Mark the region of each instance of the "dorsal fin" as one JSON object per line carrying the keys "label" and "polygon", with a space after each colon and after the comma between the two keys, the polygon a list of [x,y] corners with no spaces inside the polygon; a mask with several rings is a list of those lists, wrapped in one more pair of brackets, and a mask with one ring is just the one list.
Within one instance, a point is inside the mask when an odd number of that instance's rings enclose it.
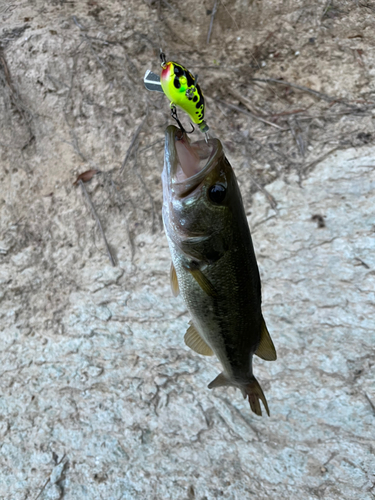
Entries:
{"label": "dorsal fin", "polygon": [[262,315],[261,337],[259,345],[255,353],[256,355],[265,360],[272,361],[277,359],[276,351],[272,340],[266,326],[263,316]]}
{"label": "dorsal fin", "polygon": [[199,354],[207,356],[211,356],[214,354],[212,350],[201,337],[193,324],[191,323],[188,329],[185,334],[184,339],[186,345]]}
{"label": "dorsal fin", "polygon": [[171,263],[170,274],[170,281],[172,292],[175,297],[179,295],[179,287],[176,271],[173,262]]}

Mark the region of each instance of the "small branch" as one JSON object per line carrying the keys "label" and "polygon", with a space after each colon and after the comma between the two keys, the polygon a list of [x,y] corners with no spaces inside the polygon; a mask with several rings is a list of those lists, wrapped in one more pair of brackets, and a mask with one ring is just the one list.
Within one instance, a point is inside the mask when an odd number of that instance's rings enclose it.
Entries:
{"label": "small branch", "polygon": [[89,46],[91,51],[98,62],[102,67],[106,72],[108,69],[108,68],[105,64],[100,58],[96,52],[88,36],[86,35],[81,35],[82,37],[86,42]]}
{"label": "small branch", "polygon": [[163,138],[159,139],[149,145],[142,148],[137,152],[140,154],[149,149],[155,146],[156,145],[160,145],[160,147],[164,145],[162,144],[165,140],[166,139]]}
{"label": "small branch", "polygon": [[294,138],[296,143],[299,150],[300,156],[303,157],[305,156],[305,147],[301,129],[298,123],[295,119],[289,117],[288,121],[293,138]]}
{"label": "small branch", "polygon": [[76,16],[74,14],[72,17],[73,22],[77,25],[76,26],[82,31],[87,31],[87,29],[81,24],[79,22]]}
{"label": "small branch", "polygon": [[187,20],[185,16],[183,16],[179,10],[168,2],[167,0],[161,0],[168,8],[178,16],[180,17],[182,21],[186,21]]}
{"label": "small branch", "polygon": [[209,29],[207,37],[207,42],[206,40],[207,45],[209,44],[212,31],[213,27],[214,20],[217,10],[217,8],[218,0],[215,0],[215,2],[211,16]]}
{"label": "small branch", "polygon": [[240,94],[240,93],[230,88],[228,90],[230,94],[241,102],[249,111],[250,112],[258,117],[258,113],[264,114],[264,112],[258,108],[258,109],[250,102],[251,101]]}
{"label": "small branch", "polygon": [[119,174],[122,174],[134,146],[137,140],[139,134],[145,123],[147,117],[147,113],[146,112],[146,116],[138,127],[134,135],[123,162]]}
{"label": "small branch", "polygon": [[154,233],[155,229],[156,216],[155,205],[154,200],[151,193],[146,184],[141,173],[141,172],[138,171],[137,164],[138,154],[138,150],[136,150],[134,166],[134,171],[136,175],[141,183],[144,189],[150,200],[152,213],[152,230]]}
{"label": "small branch", "polygon": [[272,118],[276,118],[286,116],[292,115],[294,114],[306,112],[311,106],[311,105],[306,108],[293,110],[289,111],[279,112],[281,113],[276,113],[268,115],[269,116]]}
{"label": "small branch", "polygon": [[307,174],[308,171],[324,160],[334,152],[340,148],[341,147],[337,146],[326,153],[317,159],[313,161],[307,165],[303,167],[302,172],[303,174]]}
{"label": "small branch", "polygon": [[324,9],[323,13],[321,17],[320,22],[322,22],[331,5],[332,1],[333,0],[328,0]]}
{"label": "small branch", "polygon": [[[50,477],[46,480],[39,493],[35,498],[34,500],[38,500],[41,495],[50,481],[51,477],[51,474]],[[66,455],[65,453],[64,453],[61,459],[56,465],[60,465],[64,459]]]}
{"label": "small branch", "polygon": [[[34,140],[35,136],[32,130],[31,123],[33,116],[31,112],[23,103],[20,95],[18,89],[14,86],[5,56],[5,54],[0,46],[0,80],[8,87],[10,100],[15,107],[19,113],[25,124],[28,130],[30,137],[26,143],[22,148],[23,149]],[[1,72],[5,73],[3,79]]]}
{"label": "small branch", "polygon": [[[258,188],[258,190],[262,192],[270,203],[272,209],[276,210],[277,208],[277,202],[275,198],[260,184],[259,184],[253,176],[248,172],[247,175],[250,179],[253,184]],[[249,165],[246,161],[245,166],[248,170],[249,169]]]}
{"label": "small branch", "polygon": [[272,122],[270,122],[243,109],[239,107],[226,102],[220,99],[217,101],[232,109],[248,116],[256,120],[274,127],[280,130],[285,131],[290,130],[287,128],[283,128],[276,124]]}
{"label": "small branch", "polygon": [[81,187],[83,193],[86,199],[86,200],[90,207],[93,215],[101,233],[104,241],[109,258],[111,263],[114,268],[116,265],[108,244],[102,225],[96,211],[94,206],[88,193],[82,180],[80,178],[78,182]]}
{"label": "small branch", "polygon": [[270,78],[263,79],[259,78],[252,78],[251,81],[256,81],[266,83],[274,83],[295,88],[302,91],[303,92],[309,93],[316,96],[317,97],[328,102],[332,102],[336,101],[338,102],[342,102],[342,99],[335,98],[311,89],[307,87],[301,86],[288,82],[281,80]]}
{"label": "small branch", "polygon": [[369,403],[371,407],[372,411],[375,417],[375,406],[374,404],[369,397],[367,393],[365,393],[365,396]]}

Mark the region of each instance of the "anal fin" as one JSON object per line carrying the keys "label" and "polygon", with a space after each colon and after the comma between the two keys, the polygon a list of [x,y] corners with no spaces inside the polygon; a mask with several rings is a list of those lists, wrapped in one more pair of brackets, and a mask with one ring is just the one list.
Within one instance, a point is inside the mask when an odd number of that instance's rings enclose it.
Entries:
{"label": "anal fin", "polygon": [[212,350],[201,337],[193,324],[190,324],[189,328],[185,334],[184,339],[186,345],[199,354],[207,356],[211,356],[214,354]]}
{"label": "anal fin", "polygon": [[170,274],[170,281],[172,292],[175,297],[179,295],[179,287],[176,271],[173,262],[171,263]]}
{"label": "anal fin", "polygon": [[209,389],[231,385],[222,371],[213,381],[212,380],[208,386]]}
{"label": "anal fin", "polygon": [[255,353],[257,356],[265,360],[272,361],[276,360],[277,356],[275,348],[272,340],[266,326],[263,316],[262,315],[261,337],[259,345]]}

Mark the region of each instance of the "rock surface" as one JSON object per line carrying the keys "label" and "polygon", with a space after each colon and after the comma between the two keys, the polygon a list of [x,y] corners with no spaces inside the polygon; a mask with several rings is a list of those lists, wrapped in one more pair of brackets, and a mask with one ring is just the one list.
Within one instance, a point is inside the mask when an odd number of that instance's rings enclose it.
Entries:
{"label": "rock surface", "polygon": [[[87,99],[90,93],[103,91],[110,102],[111,85],[94,54],[80,67],[86,102],[76,104],[64,115],[70,80],[48,78],[54,68],[64,74],[63,62],[52,58],[66,49],[59,38],[64,29],[78,44],[87,34],[73,23],[69,5],[38,2],[39,10],[19,5],[17,17],[12,10],[0,11],[13,30],[19,20],[33,17],[34,63],[28,66],[24,40],[12,35],[5,51],[13,78],[31,109],[40,113],[31,146],[19,149],[29,132],[15,111],[6,115],[11,122],[1,138],[4,155],[1,185],[0,286],[0,498],[4,500],[43,499],[134,500],[143,499],[256,500],[375,499],[375,149],[359,141],[358,146],[334,151],[300,178],[296,169],[282,169],[273,181],[254,194],[253,178],[243,165],[244,141],[228,148],[241,184],[262,279],[264,316],[278,352],[278,361],[271,363],[256,359],[254,370],[269,402],[271,418],[254,416],[239,392],[231,388],[208,390],[206,385],[220,372],[219,362],[192,353],[182,342],[189,318],[181,298],[173,298],[169,285],[169,253],[160,222],[162,150],[147,150],[122,178],[110,173],[109,163],[120,167],[134,132],[122,115],[102,119]],[[103,221],[109,243],[116,256],[116,267],[111,266],[80,188],[71,186],[78,171],[98,166],[104,171],[86,185]],[[144,32],[157,14],[144,4],[137,12]],[[259,168],[278,168],[267,149]],[[149,143],[162,139],[163,123],[154,134],[147,128]],[[99,60],[109,66],[121,54],[120,47],[112,45],[112,59]],[[131,19],[123,22],[124,36],[138,25]],[[114,18],[107,14],[107,28],[119,36]],[[339,123],[343,131],[355,129],[350,117]],[[41,98],[36,78],[50,85]],[[284,14],[287,28],[290,15],[297,24],[297,11]],[[75,18],[80,25],[94,23],[93,18]],[[350,66],[345,66],[343,83],[349,81]],[[69,35],[64,35],[69,52],[74,48]],[[372,124],[373,116],[360,117],[361,123]],[[87,2],[92,11],[101,7],[95,2]],[[146,59],[154,56],[146,43]],[[2,110],[12,109],[4,97]],[[165,117],[165,109],[149,112]],[[113,1],[113,12],[120,12],[120,5]],[[95,20],[102,29],[100,9]],[[89,67],[97,64],[95,76]],[[144,100],[133,104],[141,109]],[[336,80],[332,89],[340,91]]]}
{"label": "rock surface", "polygon": [[[239,498],[360,498],[367,500],[374,498],[375,464],[374,424],[375,420],[374,331],[375,254],[374,250],[375,158],[370,148],[359,157],[353,148],[323,161],[300,187],[293,179],[273,183],[267,187],[278,203],[278,212],[272,211],[263,195],[256,195],[250,220],[263,281],[264,313],[280,356],[275,364],[256,360],[255,370],[265,390],[271,410],[271,419],[255,417],[236,390],[218,389],[211,392],[205,387],[218,372],[219,364],[197,356],[184,346],[182,339],[188,320],[182,300],[171,297],[167,275],[169,257],[163,234],[147,236],[130,272],[122,261],[116,269],[105,265],[105,259],[88,262],[75,277],[77,291],[69,293],[69,303],[63,310],[60,331],[40,336],[37,306],[30,322],[32,333],[18,325],[14,315],[24,306],[16,300],[15,290],[30,286],[38,279],[39,266],[34,264],[30,247],[14,257],[13,262],[20,270],[16,278],[11,267],[2,266],[0,279],[15,291],[10,304],[5,296],[2,303],[1,369],[2,461],[1,498],[23,499],[27,490],[35,492],[43,476],[52,478],[46,488],[46,498],[60,498],[57,487],[61,480],[65,498]],[[58,476],[50,462],[52,449],[60,458],[64,453],[69,462],[64,476]],[[324,216],[325,227],[319,229],[311,217],[317,214]]]}

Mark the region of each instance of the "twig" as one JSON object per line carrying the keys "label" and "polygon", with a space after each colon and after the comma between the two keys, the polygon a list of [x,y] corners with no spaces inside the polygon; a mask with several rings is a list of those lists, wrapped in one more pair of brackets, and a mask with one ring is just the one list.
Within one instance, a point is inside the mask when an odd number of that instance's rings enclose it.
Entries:
{"label": "twig", "polygon": [[95,219],[103,238],[109,258],[111,263],[114,268],[115,266],[115,262],[108,244],[102,225],[96,211],[94,206],[88,193],[82,180],[80,179],[78,182],[81,187],[83,193],[91,209],[93,215]]}
{"label": "twig", "polygon": [[63,109],[64,114],[67,122],[68,124],[67,115],[67,109],[69,101],[70,100],[73,89],[74,78],[76,73],[77,63],[79,54],[78,51],[79,47],[84,43],[82,40],[75,50],[73,56],[73,60],[72,69],[70,77],[70,83],[69,88],[65,102]]}
{"label": "twig", "polygon": [[129,158],[135,143],[137,139],[139,134],[145,123],[147,117],[147,113],[146,112],[146,116],[138,127],[134,135],[123,162],[119,174],[122,174],[123,171]]}
{"label": "twig", "polygon": [[[12,30],[3,29],[3,32],[0,38],[0,48],[5,49],[10,42],[15,40],[21,36],[24,32],[25,30],[30,28],[31,27],[28,23],[18,28],[10,29]],[[4,13],[4,10],[2,10],[2,13]]]}
{"label": "twig", "polygon": [[278,151],[273,143],[268,144],[268,141],[264,144],[258,140],[258,139],[253,136],[250,136],[249,139],[250,140],[254,142],[259,146],[262,148],[265,148],[271,151],[282,158],[286,161],[287,161],[289,165],[297,166],[298,164],[296,163],[290,158],[287,155],[280,151]]}
{"label": "twig", "polygon": [[83,97],[82,102],[90,106],[95,106],[100,109],[102,110],[109,111],[114,116],[128,116],[129,113],[126,111],[116,111],[113,109],[103,105],[101,105],[84,96]]}
{"label": "twig", "polygon": [[324,9],[323,13],[321,17],[320,22],[322,22],[325,16],[329,9],[332,2],[332,0],[328,0]]}
{"label": "twig", "polygon": [[265,195],[271,206],[275,211],[277,207],[277,202],[275,198],[261,185],[250,175],[249,174],[250,179],[261,192]]}
{"label": "twig", "polygon": [[337,146],[336,147],[332,149],[317,159],[311,162],[307,165],[303,167],[302,172],[304,174],[306,174],[308,171],[309,170],[327,158],[327,157],[340,148],[341,147]]}
{"label": "twig", "polygon": [[311,107],[311,105],[306,108],[293,110],[289,111],[280,112],[280,113],[269,114],[268,116],[269,116],[272,118],[276,118],[291,115],[300,113],[305,112]]}
{"label": "twig", "polygon": [[105,64],[100,58],[96,52],[88,36],[86,35],[81,35],[84,40],[86,41],[89,46],[91,51],[98,62],[102,67],[106,72],[108,69],[108,68]]}
{"label": "twig", "polygon": [[138,170],[137,164],[138,156],[138,150],[136,150],[135,156],[135,160],[133,169],[135,173],[142,185],[144,189],[150,200],[151,205],[152,217],[152,231],[155,232],[156,215],[155,204],[154,200],[150,191],[141,174]]}
{"label": "twig", "polygon": [[[19,94],[18,89],[14,86],[4,53],[0,46],[0,81],[3,80],[6,87],[7,85],[9,89],[10,102],[11,101],[15,107],[24,121],[29,133],[30,137],[26,144],[21,148],[24,149],[35,137],[31,126],[32,114],[28,108],[23,104],[21,97]],[[2,78],[1,71],[2,70],[4,74],[4,78]]]}
{"label": "twig", "polygon": [[182,21],[186,21],[187,20],[185,16],[183,16],[179,10],[168,2],[167,0],[161,0],[168,8],[178,16],[180,17]]}
{"label": "twig", "polygon": [[[355,257],[354,261],[355,260],[356,260],[363,266],[367,269],[370,269],[370,266],[368,264],[358,257]],[[375,409],[374,407],[374,411],[375,413]]]}
{"label": "twig", "polygon": [[283,128],[276,124],[272,122],[270,122],[247,111],[239,107],[226,102],[220,99],[218,99],[218,103],[219,102],[230,108],[248,116],[263,123],[267,124],[276,128],[280,130],[285,131],[290,130],[287,128]]}
{"label": "twig", "polygon": [[139,154],[142,153],[147,150],[155,146],[156,145],[160,145],[161,147],[164,143],[164,138],[160,138],[162,139],[159,139],[149,145],[142,148],[138,151]]}
{"label": "twig", "polygon": [[68,88],[69,88],[69,86],[63,82],[58,79],[54,77],[50,74],[46,73],[46,77],[57,87],[62,86]]}
{"label": "twig", "polygon": [[87,29],[81,24],[79,22],[76,16],[73,15],[72,17],[73,21],[76,25],[81,31],[87,31]]}
{"label": "twig", "polygon": [[250,101],[235,90],[229,88],[228,90],[230,94],[237,99],[252,113],[257,116],[258,116],[259,111],[261,114],[265,114],[262,110],[256,109]]}
{"label": "twig", "polygon": [[159,0],[158,3],[158,9],[157,7],[158,13],[158,17],[160,21],[164,21],[162,20],[164,19],[161,12],[161,0]]}
{"label": "twig", "polygon": [[375,417],[375,406],[373,402],[371,400],[367,394],[366,392],[365,395],[365,396],[369,403],[373,412],[373,413]]}
{"label": "twig", "polygon": [[[259,184],[253,176],[249,173],[247,174],[251,181],[266,197],[270,204],[273,209],[276,210],[277,208],[277,202],[275,198],[260,184]],[[245,168],[249,168],[249,165],[246,161],[245,166]]]}
{"label": "twig", "polygon": [[50,481],[50,477],[49,476],[47,480],[46,480],[39,493],[35,498],[34,500],[38,500],[38,499],[43,492],[46,487]]}
{"label": "twig", "polygon": [[212,30],[213,26],[214,19],[217,11],[217,8],[218,0],[215,0],[215,3],[212,12],[211,16],[209,29],[207,37],[207,42],[206,40],[207,45],[209,44]]}
{"label": "twig", "polygon": [[73,128],[72,129],[68,123],[66,124],[69,126],[70,134],[72,138],[73,142],[72,143],[66,142],[69,144],[73,146],[73,148],[77,154],[81,157],[84,162],[87,162],[91,164],[91,163],[87,158],[81,151],[78,144],[78,139],[75,132]]}
{"label": "twig", "polygon": [[[36,496],[34,500],[38,500],[41,495],[46,487],[50,481],[51,477],[51,474],[48,479],[45,482],[37,496]],[[64,459],[66,455],[65,453],[64,453],[61,459],[56,465],[60,465]]]}
{"label": "twig", "polygon": [[288,121],[293,138],[294,138],[298,148],[301,156],[304,157],[305,155],[305,148],[301,129],[298,123],[295,119],[296,118],[289,117]]}
{"label": "twig", "polygon": [[282,80],[281,80],[270,78],[263,79],[259,78],[252,78],[251,81],[255,81],[267,83],[275,83],[290,87],[295,88],[302,91],[302,92],[306,92],[316,96],[317,97],[328,102],[344,102],[342,101],[344,100],[333,97],[331,97],[327,95],[311,89],[307,87],[301,86]]}

